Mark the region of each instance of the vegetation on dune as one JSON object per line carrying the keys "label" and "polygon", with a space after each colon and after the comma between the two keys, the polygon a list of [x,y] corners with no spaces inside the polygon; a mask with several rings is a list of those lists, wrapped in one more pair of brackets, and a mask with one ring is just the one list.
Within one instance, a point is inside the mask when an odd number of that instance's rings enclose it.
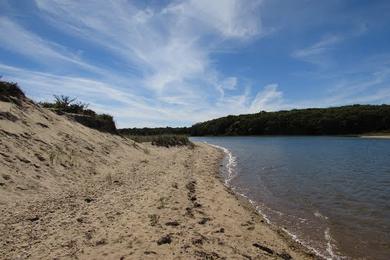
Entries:
{"label": "vegetation on dune", "polygon": [[59,114],[66,114],[72,118],[76,121],[88,127],[96,129],[105,132],[116,133],[116,128],[115,123],[112,116],[107,114],[98,114],[94,111],[88,108],[89,104],[81,102],[78,102],[76,98],[71,98],[67,96],[59,95],[61,96],[54,95],[54,102],[44,102],[38,103],[44,107],[52,110]]}
{"label": "vegetation on dune", "polygon": [[194,145],[188,138],[189,133],[190,135],[191,128],[187,127],[160,127],[158,128],[130,128],[118,129],[118,131],[121,135],[130,137],[133,140],[140,143],[145,142],[149,142],[153,145],[166,147],[179,146],[188,146],[192,148]]}
{"label": "vegetation on dune", "polygon": [[133,136],[129,136],[129,138],[137,142],[141,143],[145,142],[149,142],[153,145],[158,146],[168,147],[177,146],[188,146],[192,148],[194,146],[193,144],[186,135],[137,135]]}
{"label": "vegetation on dune", "polygon": [[263,111],[255,114],[250,114],[224,117],[193,125],[191,129],[191,135],[197,136],[210,135],[348,135],[361,134],[373,132],[385,132],[390,130],[390,105],[353,105],[349,106],[326,108],[296,109],[288,111],[268,112]]}
{"label": "vegetation on dune", "polygon": [[15,101],[25,97],[24,93],[23,92],[20,88],[17,83],[4,81],[0,80],[0,100],[2,101],[11,102],[15,102]]}
{"label": "vegetation on dune", "polygon": [[95,116],[97,115],[93,110],[89,109],[88,108],[89,104],[81,102],[75,101],[78,99],[74,98],[70,98],[69,96],[59,95],[61,96],[54,95],[54,102],[40,102],[39,104],[44,107],[62,113],[72,113],[91,116]]}
{"label": "vegetation on dune", "polygon": [[166,127],[152,128],[148,128],[144,127],[146,128],[128,128],[118,129],[119,134],[134,136],[138,136],[157,135],[189,135],[191,131],[191,127]]}

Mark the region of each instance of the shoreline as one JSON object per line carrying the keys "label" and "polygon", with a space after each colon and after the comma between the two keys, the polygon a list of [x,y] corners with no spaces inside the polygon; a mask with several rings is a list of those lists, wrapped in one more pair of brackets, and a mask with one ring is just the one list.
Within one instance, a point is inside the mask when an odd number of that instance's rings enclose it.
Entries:
{"label": "shoreline", "polygon": [[[268,225],[270,229],[271,229],[278,234],[289,243],[293,244],[297,248],[301,249],[307,255],[314,256],[318,259],[330,259],[319,252],[314,248],[297,238],[298,237],[282,227],[281,227],[269,220],[269,218],[261,212],[254,203],[254,202],[245,195],[237,192],[229,184],[231,180],[234,176],[229,175],[226,180],[222,175],[219,169],[219,174],[217,177],[224,185],[227,189],[227,192],[235,196],[236,198],[247,210],[256,214],[261,218],[265,220],[265,225]],[[224,158],[228,157],[227,165],[222,166],[226,168],[230,175],[232,169],[229,169],[229,164],[233,164],[235,167],[236,162],[230,151],[224,147],[204,142],[205,144],[213,147],[220,150],[224,153]]]}
{"label": "shoreline", "polygon": [[[222,259],[276,259],[313,259],[317,257],[298,243],[290,239],[286,234],[266,223],[247,200],[239,196],[223,184],[223,179],[219,172],[220,163],[224,155],[220,150],[204,144],[197,144],[193,150],[188,148],[156,148],[146,144],[151,154],[141,157],[133,167],[140,169],[135,172],[124,175],[112,175],[112,184],[89,182],[87,193],[83,185],[79,185],[71,194],[63,195],[54,193],[32,200],[28,199],[7,205],[0,204],[1,211],[5,213],[3,223],[0,227],[5,243],[0,251],[0,255],[5,258],[25,257],[46,259],[60,256],[69,258],[90,259]],[[127,178],[142,178],[131,184]],[[67,223],[64,230],[62,223]]]}
{"label": "shoreline", "polygon": [[[299,255],[298,259],[326,259],[326,257],[315,251],[315,249],[303,244],[302,242],[294,238],[292,234],[271,222],[257,210],[254,204],[245,196],[236,192],[229,185],[229,181],[235,176],[231,176],[232,172],[228,172],[227,180],[221,175],[221,165],[226,155],[229,158],[227,163],[234,166],[236,163],[235,159],[228,149],[208,143],[196,142],[196,144],[203,144],[217,150],[222,153],[219,157],[219,161],[213,171],[214,172],[211,177],[217,179],[223,186],[223,190],[227,193],[222,196],[232,196],[236,202],[231,206],[237,206],[244,209],[251,217],[254,220],[263,228],[270,232],[274,233],[273,236],[276,236],[277,243],[288,245],[288,249],[284,248],[282,254],[275,253],[266,255],[261,259],[268,258],[265,256],[278,256],[284,259],[289,259],[288,257],[289,253]],[[275,238],[263,237],[263,241],[267,244],[275,243]],[[295,260],[295,257],[291,258]]]}
{"label": "shoreline", "polygon": [[357,137],[368,139],[390,139],[390,135],[362,135],[360,136]]}

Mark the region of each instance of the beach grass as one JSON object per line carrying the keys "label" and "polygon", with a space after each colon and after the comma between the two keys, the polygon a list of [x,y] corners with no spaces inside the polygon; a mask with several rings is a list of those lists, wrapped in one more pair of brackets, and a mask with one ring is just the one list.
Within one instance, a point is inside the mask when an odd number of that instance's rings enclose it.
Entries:
{"label": "beach grass", "polygon": [[184,135],[153,135],[141,136],[137,135],[135,136],[130,136],[130,139],[134,140],[135,142],[142,143],[148,142],[152,144],[152,145],[165,147],[182,146],[187,146],[192,147],[195,145],[189,140],[188,136]]}

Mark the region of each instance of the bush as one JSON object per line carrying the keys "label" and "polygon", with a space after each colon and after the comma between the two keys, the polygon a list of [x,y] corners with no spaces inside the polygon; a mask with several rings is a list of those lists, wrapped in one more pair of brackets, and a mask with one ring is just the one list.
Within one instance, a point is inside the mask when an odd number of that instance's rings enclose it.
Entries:
{"label": "bush", "polygon": [[112,116],[106,115],[99,115],[91,116],[87,115],[70,113],[66,115],[70,118],[71,118],[76,121],[83,125],[103,132],[116,133],[116,128],[115,123]]}
{"label": "bush", "polygon": [[84,125],[88,127],[93,128],[104,132],[117,133],[115,123],[112,116],[107,114],[98,114],[94,111],[88,108],[89,104],[81,102],[76,102],[77,98],[71,98],[68,96],[59,95],[61,96],[54,95],[55,99],[53,103],[47,102],[41,102],[40,105],[46,108],[53,110],[58,114],[62,114],[66,113],[67,116]]}
{"label": "bush", "polygon": [[101,120],[113,121],[113,116],[112,116],[108,114],[100,114],[96,115],[97,118]]}
{"label": "bush", "polygon": [[52,109],[58,111],[66,113],[71,113],[87,115],[95,116],[96,114],[95,112],[89,109],[88,108],[89,104],[81,102],[76,102],[77,98],[70,98],[69,96],[59,95],[61,96],[54,95],[55,99],[53,103],[47,102],[41,102],[40,105],[46,108]]}
{"label": "bush", "polygon": [[136,142],[142,143],[143,142],[150,142],[152,145],[166,147],[181,146],[185,146],[194,147],[194,144],[189,140],[188,136],[182,135],[151,135],[147,136],[131,136],[130,138]]}
{"label": "bush", "polygon": [[11,99],[18,99],[25,98],[25,96],[23,92],[20,88],[17,83],[9,82],[0,80],[0,100],[9,102],[13,100]]}
{"label": "bush", "polygon": [[128,128],[118,129],[118,133],[128,136],[142,135],[140,136],[147,135],[189,135],[191,129],[187,127],[165,127],[149,128],[146,127],[142,128]]}

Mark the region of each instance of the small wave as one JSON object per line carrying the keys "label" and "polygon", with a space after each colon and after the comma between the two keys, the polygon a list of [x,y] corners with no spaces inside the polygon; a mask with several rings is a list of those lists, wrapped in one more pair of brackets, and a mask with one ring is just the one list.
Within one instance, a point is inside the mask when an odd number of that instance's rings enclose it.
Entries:
{"label": "small wave", "polygon": [[338,255],[334,252],[334,247],[335,247],[332,243],[333,239],[330,234],[330,230],[329,227],[325,229],[324,234],[325,239],[327,242],[327,247],[326,249],[327,253],[332,257],[329,259],[342,259],[344,258]]}
{"label": "small wave", "polygon": [[300,222],[300,223],[304,223],[307,222],[307,219],[298,217],[298,218]]}
{"label": "small wave", "polygon": [[223,151],[224,152],[227,159],[227,164],[225,165],[227,172],[225,180],[225,185],[230,186],[230,182],[237,176],[237,171],[236,173],[235,167],[237,164],[236,158],[227,148],[220,146],[212,144],[205,142],[206,143],[209,145],[219,149]]}
{"label": "small wave", "polygon": [[313,252],[320,257],[321,257],[327,260],[337,260],[344,259],[346,258],[335,253],[336,246],[333,243],[333,239],[330,234],[330,229],[328,228],[330,227],[326,228],[324,232],[324,236],[326,241],[326,251],[327,255],[325,255],[304,241],[299,239],[296,235],[284,228],[281,229],[287,234],[295,241],[299,243]]}
{"label": "small wave", "polygon": [[256,213],[257,211],[259,215],[260,214],[267,223],[267,224],[271,224],[271,222],[268,217],[262,210],[260,206],[256,206],[255,209],[256,209]]}
{"label": "small wave", "polygon": [[[319,251],[305,242],[299,239],[298,236],[292,233],[286,229],[282,227],[281,229],[289,236],[291,237],[291,239],[305,247],[316,254],[318,256],[324,259],[330,260],[333,259],[339,259],[337,258],[332,258],[336,255],[334,254],[333,253],[332,257],[328,257],[323,254]],[[256,212],[265,220],[267,224],[272,225],[274,225],[265,213],[264,214],[263,207],[259,205],[254,201],[244,194],[236,192],[238,195],[243,197],[249,201],[251,205],[255,208]],[[306,221],[308,220],[304,219],[300,218],[301,221]],[[273,209],[267,208],[271,211]],[[279,211],[274,211],[277,212]]]}
{"label": "small wave", "polygon": [[260,206],[253,200],[249,198],[246,194],[238,192],[235,190],[234,190],[236,194],[246,199],[256,211],[258,214],[262,216],[265,221],[269,224],[271,224],[271,222],[268,217],[263,211],[261,206]]}
{"label": "small wave", "polygon": [[328,257],[323,254],[316,249],[305,242],[299,239],[297,236],[286,229],[284,228],[281,229],[288,235],[296,242],[302,245],[313,252],[318,256],[324,259],[330,260],[334,259],[329,257]]}
{"label": "small wave", "polygon": [[326,220],[328,219],[328,217],[323,215],[317,210],[318,211],[316,211],[313,213],[315,217]]}

